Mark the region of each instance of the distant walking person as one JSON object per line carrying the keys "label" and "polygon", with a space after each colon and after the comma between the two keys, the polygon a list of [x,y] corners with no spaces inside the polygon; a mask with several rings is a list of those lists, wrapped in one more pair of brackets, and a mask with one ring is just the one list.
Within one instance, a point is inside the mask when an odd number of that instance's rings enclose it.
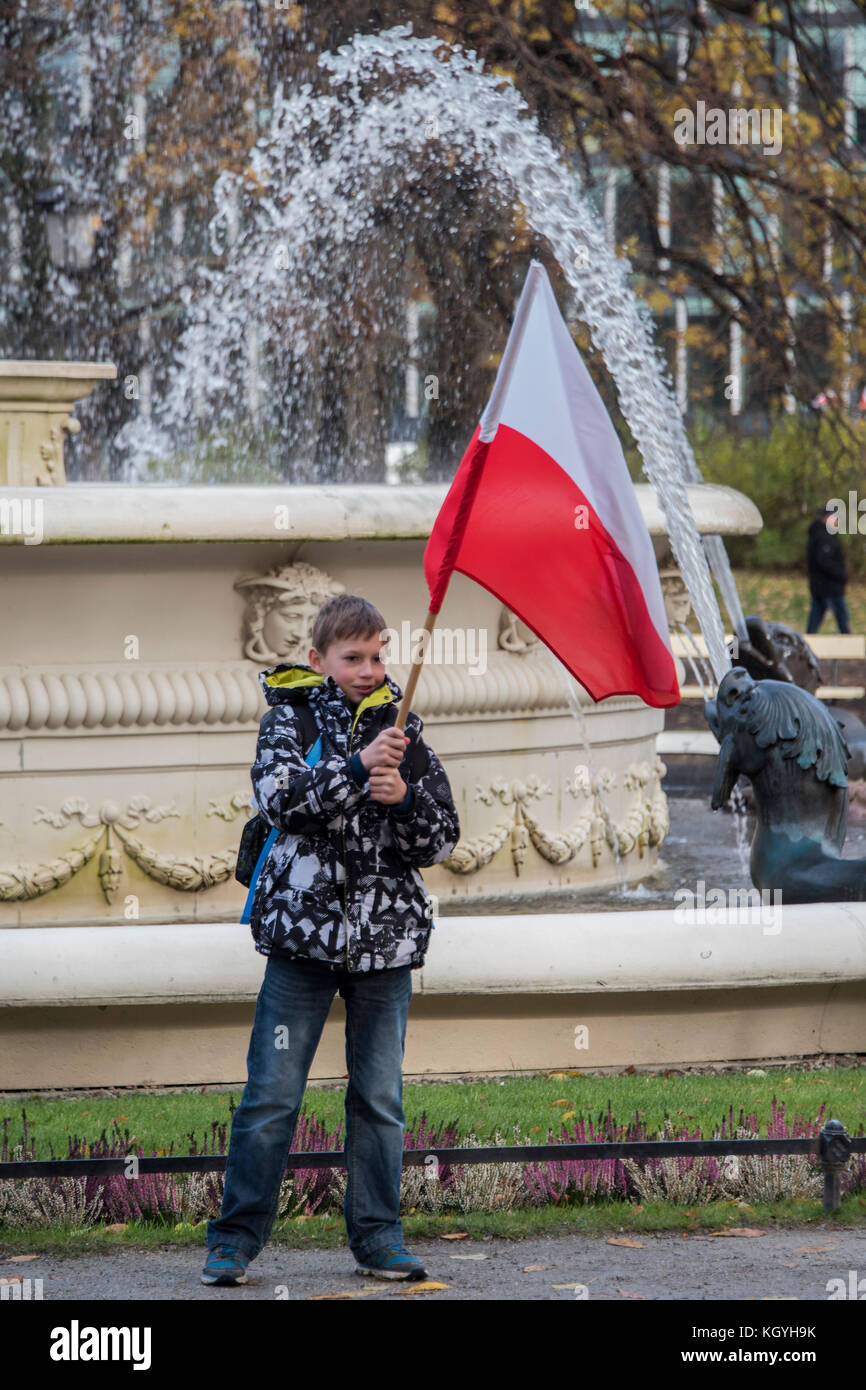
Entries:
{"label": "distant walking person", "polygon": [[823,506],[809,526],[807,548],[807,566],[811,603],[806,633],[817,633],[826,610],[829,606],[836,618],[840,633],[850,633],[849,613],[844,595],[847,577],[846,564],[838,534],[839,522],[838,511]]}

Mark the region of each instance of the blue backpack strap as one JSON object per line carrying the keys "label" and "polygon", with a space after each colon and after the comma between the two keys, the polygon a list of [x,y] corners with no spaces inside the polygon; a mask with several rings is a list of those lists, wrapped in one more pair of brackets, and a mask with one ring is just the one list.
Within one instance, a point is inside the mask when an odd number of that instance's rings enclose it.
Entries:
{"label": "blue backpack strap", "polygon": [[[280,832],[276,828],[272,828],[267,838],[257,861],[249,887],[247,897],[240,922],[242,924],[250,924],[253,901],[258,880],[269,853]],[[322,757],[323,741],[320,733],[317,740],[305,755],[305,760],[308,766],[314,767]]]}

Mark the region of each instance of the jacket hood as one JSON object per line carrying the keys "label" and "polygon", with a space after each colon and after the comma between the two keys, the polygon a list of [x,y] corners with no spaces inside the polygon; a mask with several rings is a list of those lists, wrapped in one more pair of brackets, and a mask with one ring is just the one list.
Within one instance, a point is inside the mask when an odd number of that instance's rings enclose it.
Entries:
{"label": "jacket hood", "polygon": [[313,671],[309,666],[289,664],[280,664],[259,673],[258,679],[267,703],[271,706],[283,703],[296,703],[300,700],[307,699],[311,690],[321,686],[324,680],[323,676]]}
{"label": "jacket hood", "polygon": [[[280,664],[259,673],[259,682],[268,706],[307,700],[314,706],[323,696],[330,704],[334,699],[349,703],[331,676],[324,677],[307,666],[299,664]],[[383,682],[370,693],[357,707],[356,716],[369,707],[387,703],[398,702],[402,697],[403,691],[387,674]]]}

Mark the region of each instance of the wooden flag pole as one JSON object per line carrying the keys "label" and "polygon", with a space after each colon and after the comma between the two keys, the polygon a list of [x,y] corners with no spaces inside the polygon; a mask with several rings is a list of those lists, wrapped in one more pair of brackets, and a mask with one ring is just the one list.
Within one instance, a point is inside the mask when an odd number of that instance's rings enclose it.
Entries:
{"label": "wooden flag pole", "polygon": [[[420,653],[413,661],[394,727],[402,731],[406,723],[417,684],[425,658],[427,643],[425,640]],[[431,610],[428,611],[423,630],[427,634],[431,634],[438,614]]]}

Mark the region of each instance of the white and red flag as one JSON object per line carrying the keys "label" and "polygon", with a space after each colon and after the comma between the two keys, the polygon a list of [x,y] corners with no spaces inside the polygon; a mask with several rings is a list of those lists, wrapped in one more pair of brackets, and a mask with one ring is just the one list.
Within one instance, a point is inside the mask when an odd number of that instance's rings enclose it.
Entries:
{"label": "white and red flag", "polygon": [[596,701],[616,694],[636,694],[653,707],[679,704],[680,696],[653,547],[613,424],[561,316],[544,266],[532,261],[492,393],[435,523],[423,557],[432,613],[438,613],[454,569],[491,591],[536,634]]}

